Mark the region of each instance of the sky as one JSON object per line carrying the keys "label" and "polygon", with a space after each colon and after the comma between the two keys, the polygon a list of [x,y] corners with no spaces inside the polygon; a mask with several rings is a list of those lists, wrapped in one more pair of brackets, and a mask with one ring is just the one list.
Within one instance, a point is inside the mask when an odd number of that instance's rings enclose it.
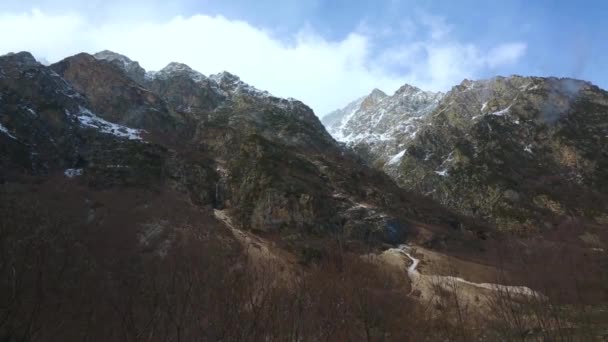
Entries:
{"label": "sky", "polygon": [[123,1],[113,0],[22,0],[0,2],[0,54],[28,50],[40,61],[52,63],[79,52],[92,53],[106,49],[121,53],[139,62],[147,70],[159,70],[172,61],[185,63],[206,75],[226,70],[241,77],[243,81],[281,97],[293,97],[311,106],[319,117],[377,88],[391,94],[405,82],[425,90],[446,91],[464,79],[478,79],[501,75],[561,76],[588,80],[603,88],[608,88],[608,19],[608,1],[514,0],[493,1],[453,0],[410,1],[406,0],[231,0]]}

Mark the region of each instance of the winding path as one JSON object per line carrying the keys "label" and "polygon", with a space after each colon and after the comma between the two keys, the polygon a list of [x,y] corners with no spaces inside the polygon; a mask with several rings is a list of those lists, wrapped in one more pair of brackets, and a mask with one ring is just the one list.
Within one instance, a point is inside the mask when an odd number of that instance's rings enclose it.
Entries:
{"label": "winding path", "polygon": [[459,277],[434,275],[424,275],[419,272],[417,268],[420,262],[420,260],[412,256],[411,251],[413,247],[406,245],[400,245],[398,251],[409,258],[413,262],[407,269],[408,276],[412,282],[412,288],[415,288],[419,290],[423,293],[427,292],[427,296],[431,285],[438,285],[448,289],[453,289],[455,283],[460,283],[483,289],[502,292],[511,295],[519,295],[540,298],[545,298],[545,296],[525,286],[512,286],[490,283],[477,283],[469,281]]}

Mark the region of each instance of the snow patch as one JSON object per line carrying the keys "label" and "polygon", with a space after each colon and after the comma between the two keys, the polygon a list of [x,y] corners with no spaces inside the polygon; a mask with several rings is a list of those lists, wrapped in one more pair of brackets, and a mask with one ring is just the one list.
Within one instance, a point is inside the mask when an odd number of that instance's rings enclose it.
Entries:
{"label": "snow patch", "polygon": [[77,168],[69,168],[64,171],[64,175],[69,178],[73,178],[79,176],[81,176],[83,172],[83,169],[81,168],[75,169]]}
{"label": "snow patch", "polygon": [[366,97],[362,97],[349,105],[350,109],[342,118],[339,123],[338,127],[334,128],[335,129],[330,129],[330,133],[333,135],[336,140],[344,142],[350,142],[349,136],[353,134],[344,135],[346,127],[351,120],[354,116],[359,110],[361,105],[365,98]]}
{"label": "snow patch", "polygon": [[509,105],[507,108],[491,113],[491,115],[499,116],[503,116],[509,113],[509,111],[512,105]]}
{"label": "snow patch", "polygon": [[438,175],[444,177],[448,176],[448,170],[446,167],[446,169],[435,171],[434,172]]}
{"label": "snow patch", "polygon": [[480,110],[483,112],[486,108],[488,103],[487,101],[483,103]]}
{"label": "snow patch", "polygon": [[0,123],[0,132],[1,132],[5,134],[9,137],[15,140],[17,140],[17,138],[12,134],[11,134],[9,130]]}
{"label": "snow patch", "polygon": [[529,153],[532,154],[533,154],[533,152],[531,146],[532,145],[528,145],[524,147],[524,151]]}
{"label": "snow patch", "polygon": [[402,158],[406,152],[406,148],[398,153],[392,156],[388,163],[388,165],[393,165],[398,163]]}
{"label": "snow patch", "polygon": [[66,108],[66,115],[71,116],[76,118],[82,126],[94,128],[103,133],[111,134],[121,138],[126,138],[130,140],[142,140],[140,135],[145,132],[145,130],[135,129],[109,122],[97,116],[89,110],[83,107],[79,106],[79,112],[73,116]]}
{"label": "snow patch", "polygon": [[28,107],[23,107],[25,110],[34,116],[37,116],[36,110],[35,112],[32,108]]}

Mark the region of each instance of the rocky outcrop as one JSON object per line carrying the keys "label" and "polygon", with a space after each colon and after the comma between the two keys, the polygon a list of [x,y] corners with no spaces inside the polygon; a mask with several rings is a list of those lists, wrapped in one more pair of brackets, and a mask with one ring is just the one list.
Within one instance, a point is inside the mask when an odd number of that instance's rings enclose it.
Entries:
{"label": "rocky outcrop", "polygon": [[107,61],[123,71],[130,78],[136,82],[143,85],[145,83],[146,75],[146,71],[140,66],[138,62],[132,60],[125,56],[108,50],[105,50],[94,54],[93,57],[99,60]]}
{"label": "rocky outcrop", "polygon": [[[149,131],[167,131],[174,130],[179,123],[185,120],[172,112],[163,99],[129,77],[128,71],[134,68],[126,68],[126,61],[114,59],[108,59],[111,55],[108,51],[93,56],[83,53],[67,58],[51,66],[51,69],[65,79],[77,92],[85,95],[90,105],[90,109],[106,120],[132,127],[145,129]],[[124,61],[125,64],[116,65],[118,61]],[[108,58],[99,58],[100,54]]]}

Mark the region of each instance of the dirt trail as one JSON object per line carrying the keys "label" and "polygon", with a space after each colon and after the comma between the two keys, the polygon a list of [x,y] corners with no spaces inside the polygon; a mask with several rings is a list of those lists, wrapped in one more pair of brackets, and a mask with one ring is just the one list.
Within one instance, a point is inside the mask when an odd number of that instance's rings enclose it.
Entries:
{"label": "dirt trail", "polygon": [[[426,300],[432,300],[438,297],[438,288],[452,292],[456,292],[462,300],[471,305],[481,307],[485,305],[485,301],[492,292],[497,291],[505,292],[513,296],[530,296],[543,298],[543,295],[525,286],[512,286],[490,283],[476,283],[459,277],[428,274],[422,274],[418,269],[420,263],[420,259],[414,257],[415,250],[414,246],[402,245],[397,248],[393,248],[384,252],[388,254],[405,256],[411,262],[407,268],[407,273],[412,283],[412,293],[414,293],[420,298]],[[404,258],[404,264],[407,260]]]}

